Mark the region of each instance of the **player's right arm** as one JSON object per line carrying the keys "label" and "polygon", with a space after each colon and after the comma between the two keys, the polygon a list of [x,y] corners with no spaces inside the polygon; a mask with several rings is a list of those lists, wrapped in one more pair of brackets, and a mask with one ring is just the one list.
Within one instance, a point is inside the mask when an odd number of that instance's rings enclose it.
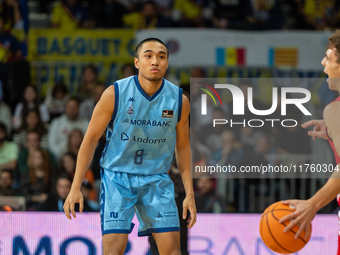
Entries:
{"label": "player's right arm", "polygon": [[[340,163],[337,167],[338,170],[334,170],[332,174],[326,184],[312,197],[308,200],[288,200],[283,203],[292,205],[296,208],[295,212],[284,217],[280,220],[280,224],[288,220],[292,220],[285,229],[285,233],[294,226],[298,224],[300,225],[299,229],[296,234],[295,238],[299,237],[302,231],[306,231],[307,237],[309,234],[311,222],[315,216],[318,211],[333,200],[340,192],[340,180],[339,182],[340,174]],[[340,118],[334,116],[339,116],[340,112],[340,102],[335,102],[330,104],[325,108],[324,113],[324,120],[329,132],[329,134],[332,139],[337,153],[340,154]]]}
{"label": "player's right arm", "polygon": [[82,212],[83,208],[83,197],[80,191],[81,186],[86,172],[89,167],[93,157],[95,149],[97,145],[99,139],[102,135],[110,121],[111,120],[114,108],[115,98],[114,86],[112,85],[104,91],[93,112],[92,117],[85,135],[82,143],[80,147],[77,159],[76,170],[71,189],[64,204],[64,210],[67,218],[71,219],[70,210],[74,218],[76,218],[74,209],[75,203],[79,203],[79,211]]}

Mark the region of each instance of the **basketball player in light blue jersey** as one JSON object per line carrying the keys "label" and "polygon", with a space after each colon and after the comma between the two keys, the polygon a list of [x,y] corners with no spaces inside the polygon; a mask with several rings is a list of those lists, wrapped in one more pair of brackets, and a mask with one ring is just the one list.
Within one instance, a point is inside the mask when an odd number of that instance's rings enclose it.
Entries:
{"label": "basketball player in light blue jersey", "polygon": [[103,151],[101,159],[101,181],[100,208],[104,255],[111,255],[124,254],[129,234],[133,229],[132,219],[136,211],[139,222],[138,236],[153,235],[161,255],[180,255],[180,233],[178,212],[175,202],[173,184],[167,173],[171,166],[172,159],[175,152],[176,157],[185,189],[186,197],[183,203],[183,216],[185,220],[189,209],[190,217],[187,224],[190,229],[196,222],[196,210],[192,180],[190,176],[190,152],[188,119],[190,108],[188,98],[182,95],[182,90],[163,78],[169,63],[169,53],[164,43],[156,38],[149,38],[139,43],[136,49],[134,63],[139,72],[138,76],[133,76],[117,81],[106,89],[95,108],[87,131],[79,151],[75,175],[71,190],[64,204],[64,210],[67,217],[71,219],[70,213],[76,218],[74,209],[75,203],[80,203],[80,213],[83,209],[83,198],[80,189],[84,176],[91,162],[97,143],[103,132],[107,129],[106,145]]}

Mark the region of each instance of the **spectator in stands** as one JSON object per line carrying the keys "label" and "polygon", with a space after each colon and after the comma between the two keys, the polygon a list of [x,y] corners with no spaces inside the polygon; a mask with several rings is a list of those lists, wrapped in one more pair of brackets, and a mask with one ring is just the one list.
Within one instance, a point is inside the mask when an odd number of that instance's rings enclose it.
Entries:
{"label": "spectator in stands", "polygon": [[11,117],[12,119],[11,111],[8,105],[0,99],[0,119],[5,125],[9,135],[10,133],[11,135]]}
{"label": "spectator in stands", "polygon": [[99,211],[99,203],[91,198],[91,193],[92,193],[94,189],[90,181],[85,178],[83,181],[81,188],[81,192],[82,192],[84,198],[93,211]]}
{"label": "spectator in stands", "polygon": [[281,5],[279,0],[268,1],[266,0],[253,0],[252,3],[254,16],[256,25],[256,29],[261,30],[278,29],[282,29],[284,24],[284,19],[283,14],[281,10]]}
{"label": "spectator in stands", "polygon": [[[6,31],[6,23],[5,18],[1,13],[0,16],[0,63],[4,63],[11,62],[17,60],[21,58],[21,53],[19,41],[13,36]],[[0,77],[2,80],[3,78]]]}
{"label": "spectator in stands", "polygon": [[26,135],[26,146],[20,150],[17,163],[17,168],[19,177],[24,173],[28,171],[30,166],[29,158],[30,159],[32,159],[32,155],[34,151],[41,149],[41,137],[40,133],[34,130],[30,131],[28,131]]}
{"label": "spectator in stands", "polygon": [[89,121],[79,116],[79,102],[77,98],[71,97],[66,105],[65,113],[59,117],[53,120],[50,126],[48,140],[49,138],[49,149],[57,160],[61,158],[62,153],[66,151],[68,142],[68,136],[70,132],[74,129],[78,128],[85,134]]}
{"label": "spectator in stands", "polygon": [[17,0],[4,0],[0,5],[0,14],[4,15],[5,21],[5,30],[9,32],[12,28],[15,29],[22,29],[24,28],[24,24],[21,13],[19,1]]}
{"label": "spectator in stands", "polygon": [[38,92],[36,87],[31,85],[30,85],[25,88],[23,97],[22,101],[18,104],[17,105],[15,109],[13,121],[13,126],[16,130],[17,129],[22,125],[23,116],[25,115],[28,110],[34,109],[38,111],[40,115],[42,122],[46,123],[48,122],[50,118],[48,110],[45,104],[41,103],[40,102]]}
{"label": "spectator in stands", "polygon": [[79,149],[81,144],[83,140],[83,134],[82,130],[78,129],[73,129],[70,133],[68,137],[68,141],[67,152],[70,152],[76,155],[78,155]]}
{"label": "spectator in stands", "polygon": [[[66,198],[71,188],[72,180],[72,179],[68,174],[64,172],[65,173],[60,173],[57,178],[54,192],[48,195],[48,198],[43,202],[39,208],[39,211],[45,211],[54,212],[60,211],[58,212],[63,212],[63,205]],[[86,198],[84,201],[84,209],[83,211],[87,212],[91,212],[93,211],[89,205],[88,204]],[[79,211],[79,204],[75,204],[75,211]]]}
{"label": "spectator in stands", "polygon": [[197,192],[195,192],[195,197],[197,212],[200,213],[221,213],[222,211],[222,205],[219,196],[215,195],[214,184],[214,179],[210,178],[206,175],[199,178],[197,179],[196,188],[197,188]]}
{"label": "spectator in stands", "polygon": [[253,150],[254,150],[256,143],[256,137],[254,136],[255,130],[254,130],[255,128],[248,126],[243,126],[235,128],[235,130],[239,130],[239,139],[243,146],[247,146]]}
{"label": "spectator in stands", "polygon": [[78,0],[64,0],[59,3],[54,7],[52,15],[52,28],[58,28],[66,30],[75,30],[79,28],[90,28],[89,13],[88,9],[78,3]]}
{"label": "spectator in stands", "polygon": [[241,156],[241,152],[238,150],[234,149],[235,137],[233,131],[229,130],[224,130],[221,134],[220,138],[221,140],[221,148],[220,148],[214,152],[212,165],[216,165],[217,164],[221,166],[223,165],[227,165],[236,166],[240,162]]}
{"label": "spectator in stands", "polygon": [[200,6],[193,1],[189,0],[174,0],[173,6],[173,10],[171,14],[172,19],[173,23],[173,26],[178,27],[205,27],[205,26],[201,11]]}
{"label": "spectator in stands", "polygon": [[0,196],[16,196],[19,194],[18,191],[13,188],[14,180],[14,175],[13,171],[4,169],[5,170],[1,170],[0,175]]}
{"label": "spectator in stands", "polygon": [[95,150],[93,159],[91,163],[90,169],[93,171],[95,182],[94,187],[96,191],[96,195],[100,193],[100,185],[101,181],[100,172],[100,161],[102,154],[103,149],[105,148],[106,142],[106,133],[105,131],[99,140],[97,146]]}
{"label": "spectator in stands", "polygon": [[256,28],[254,16],[250,0],[229,1],[219,0],[214,0],[214,9],[213,22],[215,27],[225,29],[227,28],[230,29],[251,30]]}
{"label": "spectator in stands", "polygon": [[4,123],[0,122],[0,170],[7,169],[9,169],[14,170],[16,166],[18,155],[18,149],[17,145],[13,142],[8,141],[4,140],[7,138],[7,131],[6,127]]}
{"label": "spectator in stands", "polygon": [[21,178],[21,189],[22,193],[26,198],[26,206],[28,210],[37,210],[40,205],[46,200],[48,195],[51,191],[53,176],[52,178],[52,173],[51,162],[48,154],[45,150],[37,149],[32,154],[31,165],[29,171],[23,174]]}
{"label": "spectator in stands", "polygon": [[95,106],[99,100],[106,87],[104,84],[99,83],[99,84],[94,87],[92,91],[92,95],[91,98],[85,99],[80,105],[79,115],[84,118],[90,120],[92,116],[92,112],[93,112]]}
{"label": "spectator in stands", "polygon": [[[61,163],[62,167],[62,171],[67,173],[73,178],[75,173],[77,156],[69,151],[62,156],[62,161]],[[89,197],[89,198],[93,200],[97,200],[96,193],[94,186],[95,184],[94,175],[91,169],[88,169],[88,170],[85,175],[84,179],[87,179],[90,183],[92,187]]]}
{"label": "spectator in stands", "polygon": [[[277,151],[283,153],[302,154],[307,154],[311,153],[311,146],[309,136],[301,126],[302,125],[297,125],[294,127],[284,127],[280,126],[277,138],[278,147]],[[302,118],[303,117],[302,113],[298,108],[293,105],[287,105],[286,107],[287,115],[286,119],[291,119],[295,120],[299,123],[303,123]],[[294,143],[290,142],[294,140]]]}
{"label": "spectator in stands", "polygon": [[147,1],[143,4],[142,11],[140,12],[135,12],[125,15],[124,14],[123,20],[126,27],[129,27],[135,30],[144,29],[167,27],[169,27],[170,23],[168,19],[163,16],[160,15],[157,10],[157,4],[153,1]]}
{"label": "spectator in stands", "polygon": [[[20,176],[24,173],[28,171],[32,163],[31,164],[32,159],[32,155],[35,150],[44,150],[41,146],[41,137],[40,132],[36,131],[37,130],[27,131],[26,142],[27,147],[21,149],[19,153],[17,164],[17,176],[16,177],[19,183],[20,179]],[[55,160],[50,152],[48,152],[50,160],[51,160],[52,168],[53,172],[55,172],[56,167],[56,163]]]}
{"label": "spectator in stands", "polygon": [[56,83],[55,84],[52,90],[53,91],[49,91],[44,102],[44,103],[48,109],[50,114],[51,120],[57,117],[58,117],[65,112],[65,107],[67,102],[69,98],[68,90],[64,82],[61,81]]}
{"label": "spectator in stands", "polygon": [[133,5],[131,1],[123,0],[105,0],[105,9],[104,11],[105,19],[104,21],[103,16],[98,17],[96,20],[98,20],[96,24],[104,22],[101,27],[112,28],[120,28],[124,27],[123,16],[129,12],[133,7]]}
{"label": "spectator in stands", "polygon": [[99,84],[97,68],[93,65],[86,65],[88,66],[84,67],[83,72],[81,84],[78,89],[78,95],[81,100],[88,99],[86,98],[91,98],[93,89],[95,88],[97,84]]}
{"label": "spectator in stands", "polygon": [[[198,135],[197,137],[202,144],[208,147],[213,151],[217,150],[217,149],[221,148],[221,140],[220,136],[223,131],[231,128],[227,125],[216,125],[215,127],[210,123],[209,123],[204,126],[198,131]],[[213,119],[228,119],[228,115],[225,113],[221,107],[215,107],[213,110],[212,115]]]}
{"label": "spectator in stands", "polygon": [[48,147],[48,141],[47,130],[45,125],[46,124],[41,121],[39,112],[35,109],[30,109],[32,110],[28,110],[24,113],[23,120],[23,121],[20,127],[17,132],[13,135],[13,141],[17,144],[20,149],[22,148],[26,148],[26,137],[28,132],[34,130],[39,133],[39,134],[41,138],[41,147],[45,149],[49,148]]}
{"label": "spectator in stands", "polygon": [[305,18],[309,24],[311,26],[315,29],[319,30],[323,30],[327,28],[332,28],[334,29],[339,27],[340,15],[340,5],[339,1],[335,0],[329,0],[325,1],[317,0],[308,0],[300,1],[302,0],[297,0],[302,6],[303,11]]}
{"label": "spectator in stands", "polygon": [[130,64],[125,64],[124,66],[123,64],[122,70],[122,74],[123,78],[126,78],[137,74],[137,71],[134,65]]}

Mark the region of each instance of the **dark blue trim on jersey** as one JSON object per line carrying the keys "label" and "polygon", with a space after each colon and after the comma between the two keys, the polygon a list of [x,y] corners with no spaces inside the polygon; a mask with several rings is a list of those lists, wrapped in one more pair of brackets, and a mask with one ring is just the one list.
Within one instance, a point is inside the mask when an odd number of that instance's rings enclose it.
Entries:
{"label": "dark blue trim on jersey", "polygon": [[134,223],[131,223],[131,225],[130,229],[114,229],[102,231],[102,235],[108,234],[119,233],[123,233],[130,234],[132,231],[135,225]]}
{"label": "dark blue trim on jersey", "polygon": [[181,119],[182,107],[182,97],[183,89],[181,88],[179,88],[179,97],[178,101],[179,99],[178,114],[178,123]]}
{"label": "dark blue trim on jersey", "polygon": [[143,96],[149,101],[151,101],[159,95],[162,90],[164,86],[164,79],[162,79],[162,84],[158,90],[150,97],[142,88],[138,80],[138,76],[136,74],[134,77],[135,83],[138,89]]}
{"label": "dark blue trim on jersey", "polygon": [[114,111],[112,116],[112,120],[114,121],[116,117],[118,111],[119,95],[119,91],[118,84],[116,81],[114,84],[115,94],[115,98]]}
{"label": "dark blue trim on jersey", "polygon": [[100,203],[100,212],[101,222],[101,226],[102,234],[104,231],[104,219],[105,197],[104,180],[103,181],[104,175],[104,170],[101,166],[100,170],[101,182],[100,187],[100,191],[103,191],[101,192],[100,193],[100,202],[102,201],[104,202]]}
{"label": "dark blue trim on jersey", "polygon": [[153,233],[160,233],[167,232],[180,231],[180,227],[167,227],[163,228],[150,228],[144,231],[138,232],[138,236],[140,237],[141,236],[148,236],[152,234]]}

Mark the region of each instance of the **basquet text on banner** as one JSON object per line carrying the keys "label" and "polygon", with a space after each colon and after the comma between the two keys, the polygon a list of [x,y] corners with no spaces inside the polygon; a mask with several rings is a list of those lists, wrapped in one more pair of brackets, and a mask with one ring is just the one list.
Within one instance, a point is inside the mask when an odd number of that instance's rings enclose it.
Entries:
{"label": "basquet text on banner", "polygon": [[29,33],[29,50],[28,59],[31,61],[45,61],[49,62],[58,61],[85,62],[101,62],[105,64],[120,63],[132,63],[134,54],[134,49],[135,45],[134,40],[134,34],[133,30],[120,29],[98,30],[83,30],[69,31],[45,29],[31,29]]}

